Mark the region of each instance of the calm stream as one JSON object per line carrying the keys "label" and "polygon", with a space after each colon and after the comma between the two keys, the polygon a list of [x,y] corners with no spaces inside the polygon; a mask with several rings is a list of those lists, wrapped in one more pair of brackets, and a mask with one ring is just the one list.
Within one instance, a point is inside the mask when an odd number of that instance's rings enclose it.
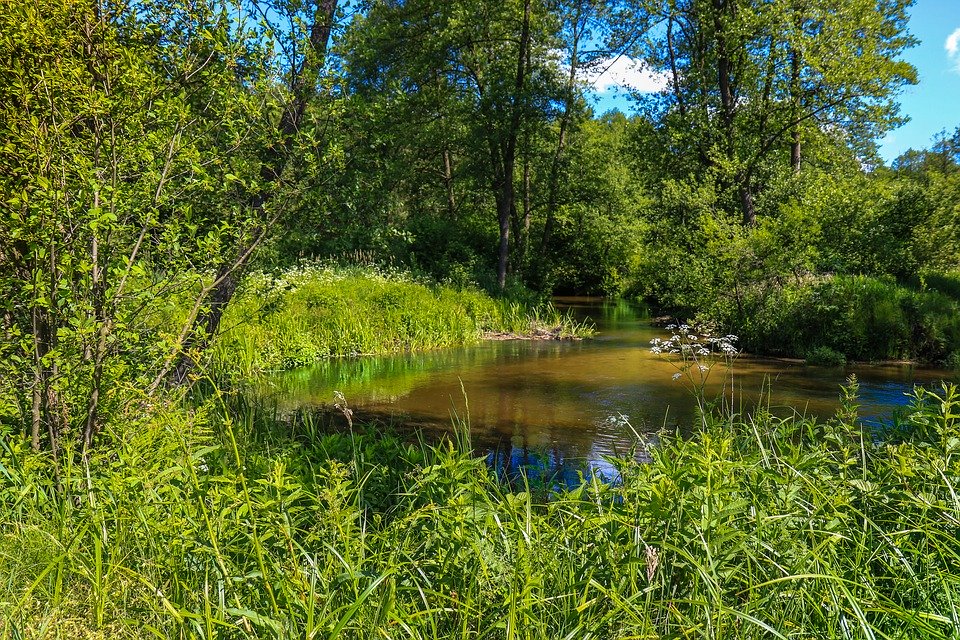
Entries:
{"label": "calm stream", "polygon": [[[650,339],[668,336],[629,304],[592,299],[558,298],[556,305],[596,324],[597,337],[582,341],[499,341],[471,347],[390,356],[334,360],[278,375],[269,383],[282,411],[331,404],[337,390],[359,414],[376,416],[401,428],[450,429],[452,412],[469,420],[475,447],[490,457],[491,463],[509,469],[520,465],[547,466],[572,475],[586,463],[604,469],[603,456],[626,453],[636,441],[634,431],[651,434],[662,428],[689,428],[694,416],[694,404],[689,388],[672,377],[676,369],[650,352]],[[769,359],[741,356],[733,367],[735,404],[748,413],[759,401],[779,415],[797,412],[826,417],[836,411],[839,387],[852,372],[860,379],[861,414],[868,420],[882,420],[905,403],[914,384],[931,385],[949,376],[949,372],[905,366],[853,366],[831,369]],[[727,369],[717,364],[708,380],[707,397],[720,393]]]}

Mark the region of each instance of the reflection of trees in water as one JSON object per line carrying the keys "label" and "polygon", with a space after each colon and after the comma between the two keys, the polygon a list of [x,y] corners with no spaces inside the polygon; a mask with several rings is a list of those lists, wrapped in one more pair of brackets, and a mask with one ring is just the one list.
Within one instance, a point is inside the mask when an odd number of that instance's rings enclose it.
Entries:
{"label": "reflection of trees in water", "polygon": [[[491,470],[500,480],[516,488],[522,488],[525,481],[537,489],[552,489],[564,486],[576,486],[596,472],[603,481],[616,481],[617,475],[614,466],[603,457],[611,452],[618,456],[631,456],[644,460],[644,451],[628,445],[621,447],[614,446],[611,451],[601,451],[596,448],[598,434],[592,430],[580,431],[571,439],[571,432],[562,426],[538,426],[533,430],[520,421],[491,428],[473,428],[470,440],[474,454],[485,459]],[[448,438],[456,438],[453,426],[449,420],[442,422],[430,414],[397,414],[387,410],[359,407],[353,411],[353,433],[396,436],[412,444],[438,445]],[[329,406],[300,408],[277,416],[289,425],[287,433],[295,439],[303,438],[310,440],[324,434],[350,432],[351,428],[341,412]],[[501,419],[509,421],[511,416],[504,412]]]}
{"label": "reflection of trees in water", "polygon": [[487,346],[382,356],[363,356],[355,358],[339,358],[322,361],[312,366],[278,374],[271,377],[262,393],[274,398],[285,407],[331,404],[334,391],[341,391],[348,401],[375,401],[399,397],[422,385],[430,376],[483,366],[495,358],[499,350]]}
{"label": "reflection of trees in water", "polygon": [[645,304],[622,299],[610,300],[592,300],[560,299],[556,305],[559,310],[564,312],[569,311],[578,321],[589,321],[595,323],[600,330],[616,327],[625,323],[633,323],[642,319],[649,318],[649,309]]}
{"label": "reflection of trees in water", "polygon": [[536,488],[544,488],[575,487],[595,473],[604,481],[616,481],[616,474],[612,465],[604,463],[603,459],[593,459],[587,456],[579,455],[557,444],[547,448],[531,446],[521,438],[521,442],[516,445],[512,439],[503,439],[493,446],[477,448],[478,453],[485,453],[486,462],[497,478],[513,487],[523,487],[525,482]]}
{"label": "reflection of trees in water", "polygon": [[[334,391],[341,391],[361,424],[368,416],[406,434],[421,429],[436,439],[450,431],[450,408],[466,417],[459,379],[465,380],[477,454],[490,457],[493,467],[506,477],[515,477],[525,467],[539,474],[547,469],[570,475],[603,461],[602,455],[628,455],[635,438],[631,430],[607,417],[627,413],[634,429],[645,434],[664,428],[692,436],[696,409],[686,388],[670,379],[671,367],[648,357],[645,340],[655,332],[639,321],[637,308],[625,302],[593,303],[572,300],[578,314],[591,315],[602,328],[622,324],[610,339],[578,343],[506,341],[474,347],[389,356],[333,360],[271,378],[269,394],[285,416],[303,407],[330,406]],[[913,382],[940,379],[940,375],[896,367],[850,367],[836,371],[744,356],[734,365],[734,411],[747,416],[759,405],[777,415],[790,416],[796,411],[826,419],[835,412],[839,387],[848,372],[856,371],[861,380],[861,417],[877,423],[879,414],[889,415],[892,406],[904,403]],[[725,377],[719,369],[708,381],[707,394],[718,394],[724,387]]]}

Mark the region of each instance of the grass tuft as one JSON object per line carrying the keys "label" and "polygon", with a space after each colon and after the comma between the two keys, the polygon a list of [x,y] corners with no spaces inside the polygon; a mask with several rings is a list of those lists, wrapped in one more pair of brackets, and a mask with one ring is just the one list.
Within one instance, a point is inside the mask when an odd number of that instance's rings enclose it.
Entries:
{"label": "grass tuft", "polygon": [[371,268],[343,268],[304,266],[273,278],[261,273],[250,277],[245,289],[231,305],[224,319],[225,329],[213,348],[214,371],[247,378],[263,371],[291,369],[327,358],[392,353],[475,344],[488,332],[524,335],[549,334],[562,339],[587,335],[592,331],[548,305],[531,309],[520,303],[494,299],[479,290],[420,282],[403,273],[384,273]]}

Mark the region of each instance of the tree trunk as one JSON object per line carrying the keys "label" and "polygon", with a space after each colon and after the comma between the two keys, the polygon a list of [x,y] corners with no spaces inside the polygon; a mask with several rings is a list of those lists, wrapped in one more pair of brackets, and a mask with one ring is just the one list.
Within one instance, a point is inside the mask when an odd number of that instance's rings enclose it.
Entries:
{"label": "tree trunk", "polygon": [[547,193],[546,216],[543,232],[540,242],[540,250],[542,255],[548,246],[554,230],[558,197],[559,176],[561,164],[565,150],[568,131],[571,119],[576,83],[576,76],[579,66],[579,44],[582,33],[581,20],[583,16],[582,5],[578,5],[573,26],[573,39],[571,45],[571,60],[564,95],[564,106],[560,121],[557,142],[551,163]]}
{"label": "tree trunk", "polygon": [[798,115],[800,97],[799,92],[800,65],[798,52],[795,49],[791,51],[791,77],[790,86],[794,125],[791,138],[791,147],[790,158],[792,170],[796,173],[800,171],[801,163],[801,140],[800,127]]}
{"label": "tree trunk", "polygon": [[741,203],[743,215],[743,224],[750,227],[756,223],[756,211],[750,184],[750,178],[746,177],[739,181],[738,188],[738,193]]}
{"label": "tree trunk", "polygon": [[443,176],[447,194],[447,199],[448,213],[451,220],[457,220],[457,213],[455,193],[453,183],[452,159],[449,149],[444,148],[443,152],[444,172]]}
{"label": "tree trunk", "polygon": [[261,187],[251,198],[250,207],[257,219],[251,241],[239,246],[232,259],[221,266],[213,288],[209,291],[210,307],[197,317],[180,349],[176,364],[170,372],[168,383],[175,385],[184,384],[189,378],[190,372],[198,366],[198,357],[207,347],[219,328],[223,313],[235,294],[243,274],[256,248],[267,232],[272,221],[266,211],[280,182],[307,107],[315,95],[319,74],[324,64],[329,40],[337,7],[338,0],[318,0],[309,39],[310,48],[297,69],[291,72],[291,100],[285,108],[278,125],[279,141],[264,150],[260,169]]}
{"label": "tree trunk", "polygon": [[529,156],[529,139],[527,142],[527,150],[524,156],[523,167],[523,218],[521,228],[521,233],[519,251],[521,264],[526,266],[527,253],[530,242],[529,235],[532,217],[531,184],[531,176]]}
{"label": "tree trunk", "polygon": [[218,284],[209,293],[209,308],[198,316],[194,324],[194,328],[182,346],[179,359],[170,373],[169,383],[174,386],[185,384],[189,379],[189,375],[199,364],[199,356],[205,351],[218,328],[226,307],[232,299],[239,285],[240,275],[237,271],[246,263],[251,252],[247,251],[247,256],[221,268],[217,275]]}
{"label": "tree trunk", "polygon": [[498,257],[497,280],[499,288],[502,292],[505,288],[509,256],[510,217],[514,195],[513,190],[512,177],[506,179],[500,195],[497,199],[499,230],[499,242]]}
{"label": "tree trunk", "polygon": [[525,100],[524,94],[527,71],[527,54],[530,42],[531,0],[525,0],[517,62],[517,72],[515,80],[510,122],[506,137],[505,144],[501,145],[502,151],[502,175],[499,180],[499,196],[497,200],[499,229],[500,237],[499,242],[497,280],[501,292],[505,289],[507,270],[509,259],[509,242],[511,214],[515,206],[514,172],[516,157],[516,151]]}

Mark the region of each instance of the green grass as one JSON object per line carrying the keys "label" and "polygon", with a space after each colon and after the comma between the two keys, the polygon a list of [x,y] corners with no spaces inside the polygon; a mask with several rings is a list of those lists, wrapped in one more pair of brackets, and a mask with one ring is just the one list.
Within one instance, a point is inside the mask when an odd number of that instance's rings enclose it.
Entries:
{"label": "green grass", "polygon": [[585,336],[590,331],[548,305],[531,309],[523,304],[497,300],[479,290],[424,283],[402,273],[382,273],[370,268],[352,269],[307,266],[273,278],[260,274],[249,277],[246,288],[228,309],[223,321],[224,331],[213,347],[214,370],[246,377],[267,370],[289,369],[333,357],[393,353],[478,343],[486,331],[526,334],[539,329],[554,330],[563,337]]}
{"label": "green grass", "polygon": [[353,432],[328,432],[307,416],[280,423],[269,408],[217,397],[189,409],[176,401],[154,406],[134,397],[87,464],[68,450],[57,470],[11,434],[0,439],[0,632],[3,638],[768,638],[955,638],[960,626],[960,423],[960,395],[949,386],[935,396],[922,391],[901,424],[878,440],[857,427],[852,390],[837,418],[825,423],[799,418],[716,416],[693,438],[664,437],[650,452],[650,463],[616,460],[623,481],[613,485],[592,481],[558,493],[544,486],[505,486],[460,444],[406,441],[359,427]]}

